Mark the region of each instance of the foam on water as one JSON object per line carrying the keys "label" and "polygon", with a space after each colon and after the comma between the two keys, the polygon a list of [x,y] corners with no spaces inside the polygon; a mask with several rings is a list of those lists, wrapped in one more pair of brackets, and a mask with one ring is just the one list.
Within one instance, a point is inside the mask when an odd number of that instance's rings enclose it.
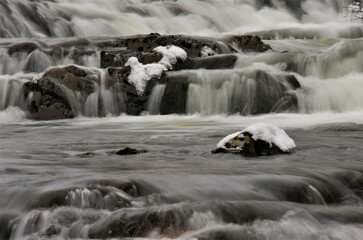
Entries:
{"label": "foam on water", "polygon": [[10,107],[3,111],[0,111],[0,124],[9,124],[20,123],[24,123],[26,114],[25,113],[25,112],[16,107]]}

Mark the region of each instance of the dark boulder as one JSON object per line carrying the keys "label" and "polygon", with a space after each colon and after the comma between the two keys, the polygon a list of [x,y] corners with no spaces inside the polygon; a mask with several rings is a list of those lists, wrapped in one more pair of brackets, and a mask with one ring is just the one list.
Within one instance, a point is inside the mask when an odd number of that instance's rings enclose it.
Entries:
{"label": "dark boulder", "polygon": [[134,155],[138,154],[145,153],[148,151],[141,149],[140,150],[136,149],[127,147],[125,148],[120,150],[115,153],[118,155]]}
{"label": "dark boulder", "polygon": [[182,62],[181,61],[177,63],[173,70],[175,71],[179,70],[206,69],[210,70],[219,69],[232,69],[234,66],[237,60],[237,56],[236,55],[228,54],[222,54],[224,55],[208,56],[209,57],[188,58]]}
{"label": "dark boulder", "polygon": [[262,156],[274,155],[283,153],[283,151],[273,143],[269,143],[263,140],[259,139],[255,140],[252,138],[252,134],[245,132],[244,135],[244,144],[243,148],[241,152],[243,155],[251,157]]}
{"label": "dark boulder", "polygon": [[187,94],[189,86],[189,81],[187,76],[181,75],[179,76],[168,76],[165,83],[166,85],[163,96],[161,101],[160,110],[160,114],[164,115],[167,114],[186,114]]}

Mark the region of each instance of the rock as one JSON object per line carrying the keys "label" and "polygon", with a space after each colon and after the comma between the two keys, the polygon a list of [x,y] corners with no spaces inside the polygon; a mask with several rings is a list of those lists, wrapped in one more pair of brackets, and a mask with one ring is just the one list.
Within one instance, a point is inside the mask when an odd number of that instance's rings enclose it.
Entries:
{"label": "rock", "polygon": [[31,53],[33,50],[41,48],[41,46],[36,42],[22,42],[20,43],[15,43],[11,45],[8,49],[8,54],[11,55],[18,52],[24,52]]}
{"label": "rock", "polygon": [[118,155],[134,155],[144,153],[148,152],[147,151],[142,149],[140,150],[139,150],[132,148],[127,147],[125,148],[120,150],[115,153]]}
{"label": "rock", "polygon": [[[27,117],[37,120],[47,120],[72,118],[80,114],[102,117],[111,114],[116,115],[123,113],[130,115],[139,115],[143,112],[148,110],[148,101],[153,89],[156,84],[165,85],[164,94],[161,98],[161,103],[158,110],[161,114],[186,114],[187,94],[190,82],[188,77],[178,76],[170,77],[164,72],[160,78],[154,77],[148,81],[143,94],[138,94],[135,87],[127,81],[131,71],[130,67],[124,65],[130,57],[137,57],[141,64],[158,63],[163,55],[152,50],[156,47],[174,45],[186,51],[188,58],[184,61],[178,60],[170,71],[177,71],[185,69],[233,69],[238,57],[232,53],[242,50],[249,51],[265,51],[271,48],[262,42],[258,36],[227,36],[221,39],[179,35],[169,35],[151,34],[119,38],[87,39],[80,38],[59,43],[51,43],[46,50],[36,42],[13,44],[8,47],[9,54],[20,51],[33,52],[31,64],[26,68],[44,68],[44,66],[33,65],[40,48],[53,54],[64,54],[62,48],[67,53],[72,54],[72,58],[81,58],[83,54],[88,55],[93,53],[97,50],[101,50],[101,66],[107,69],[107,74],[73,65],[62,67],[56,67],[49,69],[36,80],[24,84],[23,91],[27,104]],[[271,101],[256,101],[254,110],[247,114],[263,113],[271,111],[278,100],[275,96]],[[258,88],[258,99],[266,97],[270,99],[268,94]],[[299,87],[298,82],[292,78],[288,80],[291,86],[295,88]],[[285,103],[278,106],[287,110],[292,106]],[[269,81],[264,81],[264,77],[261,73],[261,85],[269,84]],[[233,107],[232,112],[241,110],[241,106]],[[286,87],[282,86],[282,95],[286,95]],[[205,53],[208,48],[208,54]]]}
{"label": "rock", "polygon": [[24,84],[23,90],[24,96],[27,100],[28,104],[28,117],[37,120],[48,120],[72,118],[78,114],[80,109],[76,109],[76,106],[73,106],[75,99],[70,99],[71,97],[75,98],[77,91],[81,94],[84,100],[85,98],[95,91],[95,85],[97,85],[98,80],[93,76],[77,66],[70,65],[62,68],[53,68],[47,71],[35,82],[28,82]]}
{"label": "rock", "polygon": [[147,110],[147,106],[148,100],[154,86],[158,83],[164,83],[166,77],[165,73],[159,78],[155,77],[150,79],[147,83],[144,92],[141,96],[137,93],[135,86],[129,83],[127,79],[130,73],[131,69],[129,66],[126,66],[122,68],[109,68],[108,72],[114,84],[113,90],[117,92],[122,93],[125,107],[125,113],[129,115],[140,115],[142,112]]}
{"label": "rock", "polygon": [[160,110],[160,114],[164,115],[167,114],[182,114],[186,113],[187,93],[189,85],[189,83],[188,79],[183,77],[184,76],[179,76],[175,78],[167,78],[166,85],[164,92],[164,94],[161,101]]}
{"label": "rock", "polygon": [[121,67],[125,66],[126,63],[130,57],[134,57],[138,58],[139,62],[143,64],[147,64],[159,62],[163,56],[159,53],[153,52],[138,52],[125,48],[110,48],[104,50],[100,52],[101,58],[101,68],[116,67]]}
{"label": "rock", "polygon": [[177,63],[174,69],[172,70],[176,71],[178,70],[197,69],[207,69],[211,70],[216,69],[232,69],[234,66],[237,60],[237,56],[236,55],[228,54],[222,54],[224,55],[219,55],[206,57],[190,58],[189,57],[186,61]]}
{"label": "rock", "polygon": [[[62,189],[57,189],[50,191],[46,191],[40,194],[32,203],[32,208],[52,208],[66,206],[87,207],[99,209],[117,209],[129,207],[131,203],[131,197],[138,195],[137,188],[134,184],[127,182],[112,183],[105,181],[93,182],[86,186],[74,187],[70,187]],[[119,194],[121,190],[125,194]]]}
{"label": "rock", "polygon": [[247,35],[240,35],[236,36],[228,37],[225,41],[230,44],[231,48],[233,48],[233,46],[236,46],[241,50],[245,52],[264,52],[271,49],[272,48],[268,45],[263,43],[260,37],[259,36]]}
{"label": "rock", "polygon": [[97,155],[95,153],[91,152],[86,152],[84,153],[83,153],[76,155],[82,158],[91,157]]}
{"label": "rock", "polygon": [[255,140],[251,137],[253,136],[247,132],[245,132],[244,134],[243,132],[244,138],[244,145],[241,152],[243,155],[251,157],[262,156],[274,155],[283,153],[283,151],[277,147],[274,143],[271,144],[263,140],[257,139],[259,140]]}
{"label": "rock", "polygon": [[[240,50],[245,51],[250,51],[263,52],[272,48],[262,42],[260,37],[251,35],[233,36],[224,37],[221,39],[180,35],[169,35],[151,34],[147,35],[138,35],[125,38],[120,38],[110,41],[98,42],[97,46],[102,49],[101,54],[101,67],[105,68],[110,67],[122,67],[129,57],[137,57],[141,63],[145,64],[158,61],[161,56],[153,52],[153,49],[159,46],[164,46],[173,45],[181,48],[185,50],[189,58],[193,58],[202,57],[207,47],[212,53],[219,54],[233,53]],[[191,69],[196,69],[195,67]]]}
{"label": "rock", "polygon": [[49,237],[56,235],[58,235],[61,231],[61,227],[57,225],[52,224],[52,225],[49,226],[42,235],[42,236]]}

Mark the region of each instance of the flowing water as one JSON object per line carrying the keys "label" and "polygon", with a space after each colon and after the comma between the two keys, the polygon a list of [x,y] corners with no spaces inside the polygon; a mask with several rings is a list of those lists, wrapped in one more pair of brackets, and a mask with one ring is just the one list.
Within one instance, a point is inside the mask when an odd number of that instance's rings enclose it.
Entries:
{"label": "flowing water", "polygon": [[[362,162],[363,144],[363,25],[358,21],[351,22],[344,9],[345,1],[312,0],[296,1],[212,0],[208,1],[184,0],[167,1],[137,0],[82,1],[78,0],[21,1],[5,0],[0,3],[0,156],[0,239],[246,239],[363,240],[363,167]],[[100,52],[91,45],[81,53],[74,46],[85,41],[96,42],[118,36],[145,34],[153,32],[218,37],[240,34],[257,34],[275,50],[262,53],[235,53],[238,59],[233,69],[221,70],[188,70],[167,73],[169,78],[182,77],[191,80],[187,93],[186,114],[160,116],[160,106],[166,86],[162,84],[155,85],[149,100],[148,111],[139,116],[127,116],[124,112],[122,97],[105,88],[106,72],[100,68]],[[48,67],[77,63],[100,80],[94,91],[84,102],[70,92],[68,98],[78,115],[73,120],[35,121],[26,119],[27,100],[22,93],[23,83],[39,77]],[[249,158],[234,154],[212,154],[211,150],[221,138],[257,122],[272,123],[284,129],[297,145],[295,153],[267,157]],[[148,151],[140,155],[120,156],[112,153],[127,146]],[[292,87],[285,74],[293,74],[301,87]],[[99,119],[98,98],[102,98],[104,117]],[[258,110],[265,114],[253,115]]]}

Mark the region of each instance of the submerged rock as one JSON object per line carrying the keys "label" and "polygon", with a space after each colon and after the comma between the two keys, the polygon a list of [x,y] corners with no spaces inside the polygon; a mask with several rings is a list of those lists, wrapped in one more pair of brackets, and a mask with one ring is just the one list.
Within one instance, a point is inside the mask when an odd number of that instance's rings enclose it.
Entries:
{"label": "submerged rock", "polygon": [[125,148],[120,150],[116,152],[115,153],[115,154],[120,155],[134,155],[144,153],[148,152],[147,151],[143,149],[140,149],[140,150],[132,148],[127,147]]}
{"label": "submerged rock", "polygon": [[252,157],[261,156],[280,154],[287,153],[291,153],[296,146],[293,139],[288,136],[285,131],[272,124],[258,123],[248,127],[243,130],[229,135],[224,138],[217,144],[217,148],[211,152],[214,153],[239,153],[243,155]]}

